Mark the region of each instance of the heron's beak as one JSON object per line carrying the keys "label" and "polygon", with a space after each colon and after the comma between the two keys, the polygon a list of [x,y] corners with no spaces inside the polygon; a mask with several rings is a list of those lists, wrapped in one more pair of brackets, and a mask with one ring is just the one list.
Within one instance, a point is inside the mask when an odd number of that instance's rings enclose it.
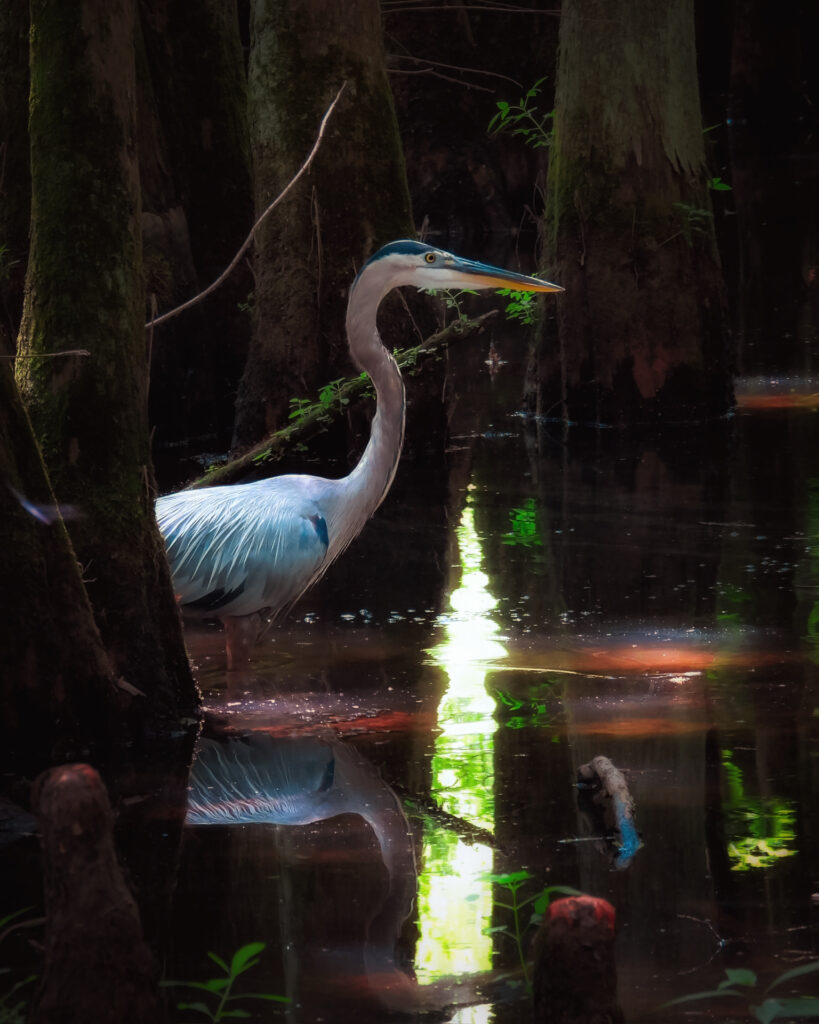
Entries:
{"label": "heron's beak", "polygon": [[499,268],[479,262],[453,257],[446,270],[448,282],[464,288],[508,288],[518,291],[549,292],[555,293],[565,291],[562,287],[548,281]]}

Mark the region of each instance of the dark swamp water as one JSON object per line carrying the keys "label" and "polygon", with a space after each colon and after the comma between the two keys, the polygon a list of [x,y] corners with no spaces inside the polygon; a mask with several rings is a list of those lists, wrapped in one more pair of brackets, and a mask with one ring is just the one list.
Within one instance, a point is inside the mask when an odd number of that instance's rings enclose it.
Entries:
{"label": "dark swamp water", "polygon": [[[206,708],[178,852],[165,856],[176,835],[153,800],[147,821],[120,816],[123,849],[139,847],[143,886],[156,870],[161,908],[147,925],[164,951],[164,977],[203,981],[218,974],[207,951],[226,957],[245,942],[265,941],[260,963],[237,982],[237,991],[286,994],[289,1005],[237,1002],[257,1020],[378,1022],[407,1009],[458,1022],[528,1021],[532,1012],[520,985],[515,944],[495,927],[510,923],[506,892],[488,876],[527,869],[523,898],[548,885],[567,885],[610,900],[616,910],[619,995],[627,1020],[709,1019],[714,1003],[658,1011],[665,1000],[714,988],[727,968],[750,967],[765,985],[781,972],[819,957],[819,394],[809,378],[742,379],[736,413],[718,434],[691,431],[640,444],[604,431],[564,438],[558,425],[535,425],[519,416],[525,341],[500,319],[490,331],[504,365],[490,374],[487,335],[450,352],[449,449],[442,458],[405,458],[386,504],[324,581],[261,643],[250,680],[225,681],[221,633],[205,626],[187,633]],[[578,802],[577,768],[603,754],[625,772],[635,802],[641,848],[620,854]],[[3,853],[2,910],[37,904],[36,840],[27,838]],[[723,1001],[718,1015],[743,1019],[743,1002]],[[801,340],[808,362],[816,341],[809,333]],[[815,974],[796,989],[815,993]],[[170,1001],[200,997],[179,989]],[[192,1010],[170,1019],[200,1020]]]}

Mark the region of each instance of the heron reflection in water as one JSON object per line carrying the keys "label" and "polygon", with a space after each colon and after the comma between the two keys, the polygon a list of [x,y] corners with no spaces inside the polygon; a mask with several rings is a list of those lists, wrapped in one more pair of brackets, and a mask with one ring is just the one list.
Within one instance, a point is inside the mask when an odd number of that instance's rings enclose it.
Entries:
{"label": "heron reflection in water", "polygon": [[366,449],[352,472],[339,480],[294,473],[252,483],[178,492],[156,500],[157,521],[165,542],[178,601],[184,612],[219,617],[225,625],[228,669],[241,667],[262,630],[262,615],[271,616],[291,606],[325,571],[357,535],[385,497],[395,474],[403,442],[405,419],[405,391],[398,365],[381,342],[375,318],[381,301],[394,287],[412,286],[422,290],[507,288],[532,292],[558,292],[563,290],[550,282],[468,260],[416,241],[404,240],[385,245],[363,267],[351,287],[346,319],[349,352],[355,365],[369,375],[375,388],[377,407]]}
{"label": "heron reflection in water", "polygon": [[186,821],[188,825],[303,825],[327,820],[346,813],[361,816],[374,832],[387,875],[386,895],[377,883],[372,889],[375,896],[372,907],[365,908],[366,942],[362,952],[365,971],[385,1004],[396,1000],[403,1005],[413,1000],[414,985],[395,965],[395,948],[405,920],[411,912],[418,881],[411,833],[401,803],[375,768],[352,746],[336,740],[312,737],[274,738],[262,731],[221,742],[208,738],[200,740],[192,769]]}

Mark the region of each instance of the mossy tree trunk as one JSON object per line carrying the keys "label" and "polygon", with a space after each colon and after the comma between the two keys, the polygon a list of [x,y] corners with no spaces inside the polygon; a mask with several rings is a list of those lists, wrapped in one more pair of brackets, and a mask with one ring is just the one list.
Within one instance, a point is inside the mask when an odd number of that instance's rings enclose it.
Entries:
{"label": "mossy tree trunk", "polygon": [[412,233],[413,225],[400,140],[385,67],[378,0],[253,0],[251,7],[251,48],[248,92],[257,215],[263,211],[295,174],[314,143],[319,122],[343,81],[348,83],[309,172],[257,235],[254,333],[237,400],[234,445],[246,447],[286,423],[290,397],[309,395],[319,383],[349,371],[344,334],[344,314],[348,289],[357,270],[380,244]]}
{"label": "mossy tree trunk", "polygon": [[702,421],[723,415],[732,404],[731,365],[724,308],[722,279],[711,216],[697,80],[693,1],[624,0],[614,7],[603,0],[566,0],[562,9],[554,127],[547,188],[544,261],[551,276],[567,289],[557,302],[558,354],[552,338],[541,340],[538,364],[538,410],[570,421],[614,425]]}
{"label": "mossy tree trunk", "polygon": [[[32,6],[30,126],[32,185],[32,232],[18,374],[58,500],[74,504],[79,515],[68,525],[100,632],[116,672],[146,695],[145,711],[158,720],[194,705],[195,695],[153,507],[154,489],[147,424],[147,357],[141,265],[139,176],[136,155],[134,42],[136,0],[44,0]],[[43,354],[81,349],[89,353],[50,358]]]}
{"label": "mossy tree trunk", "polygon": [[34,436],[14,381],[10,362],[0,359],[0,519],[2,539],[0,546],[0,578],[5,596],[3,613],[0,617],[0,707],[0,770],[35,774],[55,759],[75,755],[94,739],[112,738],[116,691],[113,672],[105,654],[81,580],[79,567],[62,520],[54,514],[54,499]]}
{"label": "mossy tree trunk", "polygon": [[28,36],[29,16],[27,0],[11,0],[0,5],[0,354],[13,352],[20,321],[28,241],[30,193],[29,154],[27,129],[28,111]]}

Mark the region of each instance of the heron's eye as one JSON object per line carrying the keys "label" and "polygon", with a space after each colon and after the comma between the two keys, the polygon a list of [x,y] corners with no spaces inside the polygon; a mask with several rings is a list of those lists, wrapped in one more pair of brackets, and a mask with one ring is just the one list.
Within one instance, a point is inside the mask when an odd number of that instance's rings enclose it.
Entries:
{"label": "heron's eye", "polygon": [[433,264],[436,260],[436,254],[432,252],[428,252],[425,256],[426,263]]}

